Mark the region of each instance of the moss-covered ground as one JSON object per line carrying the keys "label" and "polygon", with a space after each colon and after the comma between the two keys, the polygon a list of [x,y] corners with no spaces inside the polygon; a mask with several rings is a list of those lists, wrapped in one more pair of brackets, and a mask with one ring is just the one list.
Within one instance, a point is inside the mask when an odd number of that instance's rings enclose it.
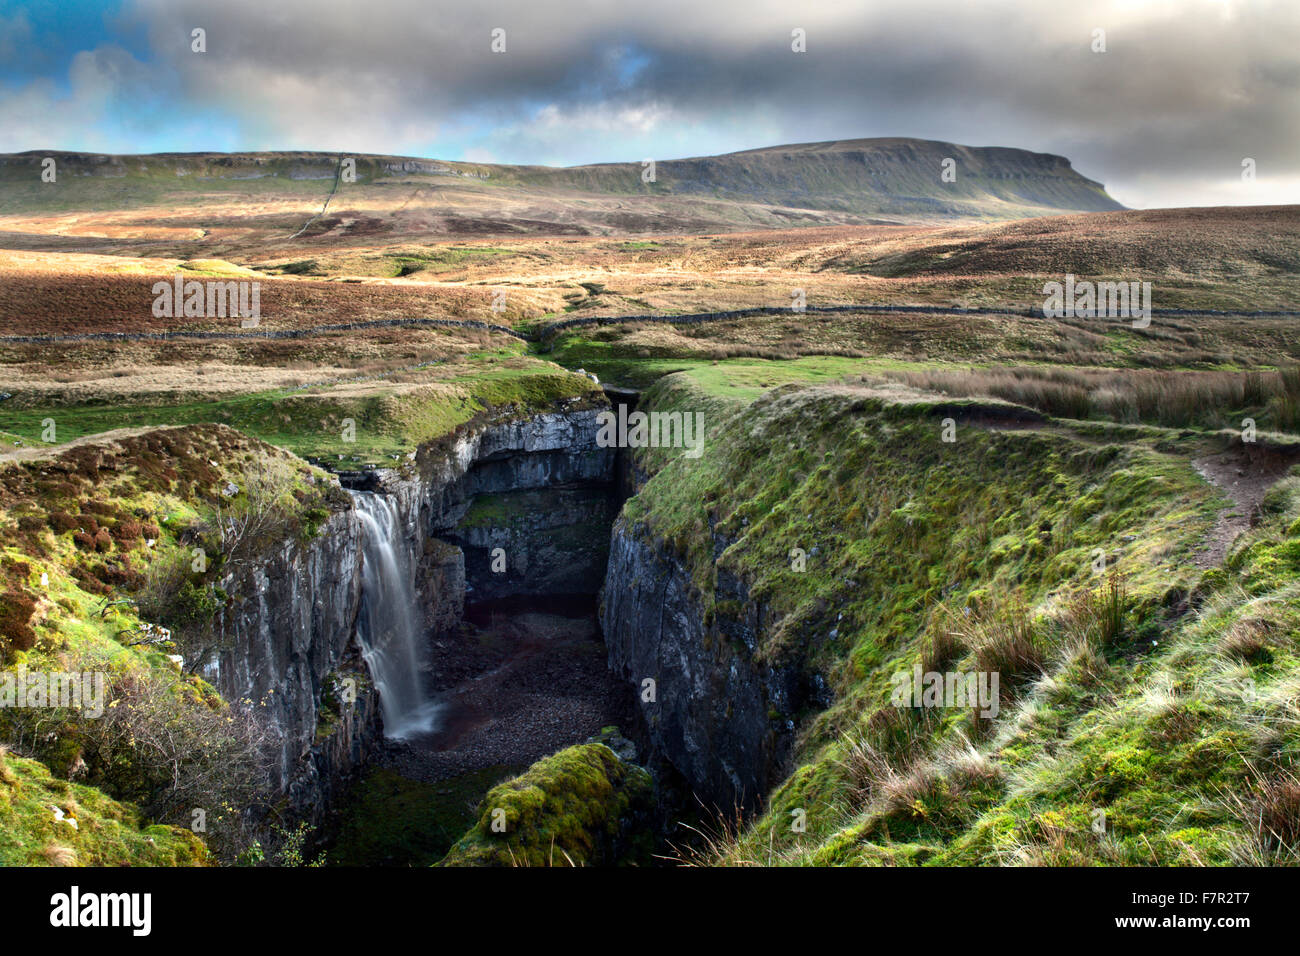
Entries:
{"label": "moss-covered ground", "polygon": [[101,790],[54,777],[43,763],[0,751],[0,866],[205,866],[213,861],[201,840],[187,829],[163,825],[144,825],[135,807],[108,798]]}
{"label": "moss-covered ground", "polygon": [[654,803],[653,784],[647,771],[621,760],[605,744],[591,743],[569,748],[536,763],[523,774],[494,787],[483,799],[475,825],[455,844],[440,864],[446,866],[553,866],[628,865],[649,863],[654,838],[650,828]]}
{"label": "moss-covered ground", "polygon": [[305,457],[333,462],[339,468],[357,469],[367,464],[391,467],[425,443],[441,437],[476,417],[549,409],[558,401],[598,397],[598,387],[590,380],[543,361],[509,352],[449,362],[403,373],[395,383],[382,375],[372,379],[237,394],[192,401],[132,403],[122,402],[12,408],[0,406],[0,429],[29,447],[52,447],[44,440],[52,420],[58,444],[117,428],[212,423],[226,425]]}

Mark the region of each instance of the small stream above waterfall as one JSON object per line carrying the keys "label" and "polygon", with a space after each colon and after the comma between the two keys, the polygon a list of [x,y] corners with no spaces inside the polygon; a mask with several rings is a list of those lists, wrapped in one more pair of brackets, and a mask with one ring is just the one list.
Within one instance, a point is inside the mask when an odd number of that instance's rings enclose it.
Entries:
{"label": "small stream above waterfall", "polygon": [[386,738],[401,739],[434,731],[439,709],[428,689],[429,645],[421,624],[415,593],[415,570],[410,559],[411,548],[403,546],[406,532],[394,501],[386,495],[354,491],[354,500],[363,530],[363,588],[358,630],[364,656],[378,690]]}

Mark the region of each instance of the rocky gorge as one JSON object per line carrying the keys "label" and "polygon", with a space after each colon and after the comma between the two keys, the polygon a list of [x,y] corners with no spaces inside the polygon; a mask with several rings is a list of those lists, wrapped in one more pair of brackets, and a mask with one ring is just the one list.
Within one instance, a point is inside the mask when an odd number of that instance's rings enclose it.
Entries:
{"label": "rocky gorge", "polygon": [[[219,425],[159,429],[76,447],[8,474],[7,486],[31,532],[31,562],[2,565],[16,582],[50,578],[57,620],[103,622],[99,647],[117,647],[205,714],[252,713],[271,746],[265,793],[244,807],[257,823],[310,829],[310,850],[339,865],[555,865],[554,847],[576,862],[654,864],[724,816],[815,860],[876,853],[875,844],[840,834],[841,807],[860,801],[906,839],[939,831],[953,786],[980,786],[997,797],[998,778],[944,784],[881,810],[854,775],[877,748],[918,746],[922,736],[950,732],[963,749],[935,771],[958,773],[998,739],[971,714],[952,714],[947,725],[889,704],[887,676],[916,664],[996,653],[990,614],[1014,614],[1087,576],[1097,547],[1136,569],[1126,583],[1084,586],[1055,616],[1027,619],[1040,667],[1053,663],[1058,631],[1118,649],[1191,619],[1188,596],[1216,580],[1191,569],[1179,585],[1143,574],[1137,533],[1114,540],[1114,527],[1162,531],[1161,553],[1195,554],[1218,506],[1187,460],[1204,446],[1098,444],[1089,433],[994,403],[898,402],[892,393],[867,387],[775,388],[754,401],[720,401],[681,376],[639,393],[569,395],[531,408],[497,409],[421,445],[396,466],[326,473],[290,453]],[[177,590],[193,599],[196,577],[212,588],[211,634],[176,656],[149,649],[152,604],[124,613],[112,590],[165,535],[168,551],[154,562],[183,564]],[[156,769],[115,764],[110,732],[69,721],[61,747],[37,751],[51,765],[151,807]],[[707,411],[708,452],[698,460],[672,447],[603,448],[600,423],[612,400],[660,413]],[[253,554],[221,550],[244,498],[257,506],[256,472],[278,475],[287,505],[262,526]],[[954,459],[932,435],[949,418],[962,429],[963,455]],[[1094,636],[1109,586],[1120,604],[1111,637]],[[1009,694],[1026,695],[1038,687],[1009,662]],[[811,852],[785,821],[792,816],[818,829]],[[55,551],[76,588],[43,563],[41,547]],[[215,578],[192,574],[192,553],[214,560]],[[935,645],[935,628],[956,628],[957,646]],[[110,512],[96,490],[110,481],[120,503]],[[139,673],[117,682],[115,694],[145,685]],[[1100,501],[1109,504],[1114,525],[1091,520]],[[149,730],[150,698],[130,702]],[[174,819],[188,793],[152,818]],[[983,847],[954,843],[951,853],[984,854]],[[911,843],[881,853],[912,854]],[[10,734],[34,740],[22,723]]]}
{"label": "rocky gorge", "polygon": [[[496,410],[422,445],[396,466],[324,474],[286,452],[236,438],[232,430],[192,433],[218,444],[193,448],[191,467],[222,494],[254,495],[252,468],[294,468],[307,523],[268,527],[254,555],[219,561],[210,644],[185,665],[229,705],[256,714],[271,756],[261,818],[310,826],[336,859],[358,863],[437,863],[468,830],[491,834],[470,813],[495,786],[527,778],[562,802],[571,794],[614,791],[609,806],[633,808],[637,830],[662,841],[681,812],[757,811],[788,768],[800,722],[833,703],[821,668],[810,663],[817,640],[780,653],[772,640],[792,616],[729,557],[756,540],[743,525],[707,520],[664,533],[674,515],[709,504],[686,488],[698,471],[693,455],[668,468],[661,449],[604,448],[600,427],[611,402],[679,412],[683,397],[661,388],[645,395],[589,392],[529,408]],[[575,746],[607,747],[651,774],[611,772],[604,757],[540,762]],[[231,514],[218,503],[215,517],[188,526],[220,530]],[[463,860],[494,859],[490,845],[462,853]],[[180,531],[177,556],[188,555],[195,532]],[[604,823],[623,834],[629,822],[617,814]],[[574,778],[594,773],[607,778],[600,787]],[[404,824],[378,840],[375,834],[399,817]],[[538,808],[519,807],[520,819],[535,819]]]}
{"label": "rocky gorge", "polygon": [[[473,423],[442,441],[421,448],[400,467],[338,475],[349,492],[309,541],[285,541],[220,582],[231,598],[216,616],[216,652],[202,673],[227,699],[254,703],[264,715],[277,742],[271,783],[292,811],[319,824],[354,780],[386,754],[416,776],[483,769],[472,761],[438,759],[483,715],[483,701],[460,706],[456,689],[494,671],[556,668],[533,659],[541,648],[580,647],[584,659],[576,667],[590,685],[602,683],[604,667],[591,653],[600,640],[594,612],[595,596],[605,582],[610,527],[618,506],[616,450],[596,445],[598,403],[574,401],[540,414]],[[374,644],[393,640],[392,624],[378,624],[373,603],[410,599],[421,674],[409,674],[411,657],[384,675]],[[449,708],[419,741],[395,726],[401,718],[388,705],[400,690],[387,684],[399,674],[418,683],[426,705],[437,698]],[[543,750],[504,748],[513,760],[489,766],[522,766],[573,741],[553,725],[534,732]],[[606,681],[586,726],[620,710]],[[531,631],[557,623],[570,628],[548,645]],[[385,566],[371,540],[381,527],[390,561]],[[489,647],[483,637],[492,626],[504,644]],[[408,576],[397,588],[376,575]],[[493,728],[496,739],[512,731]],[[552,672],[552,688],[563,682]]]}
{"label": "rocky gorge", "polygon": [[[653,540],[618,516],[623,501],[642,487],[648,475],[627,449],[601,447],[597,438],[606,401],[575,400],[546,412],[474,423],[418,450],[402,466],[339,474],[352,502],[334,512],[311,543],[281,547],[253,572],[225,584],[233,599],[220,617],[224,651],[207,673],[224,696],[261,702],[280,736],[275,783],[294,809],[320,824],[364,775],[384,766],[402,778],[445,788],[477,774],[515,772],[612,724],[621,727],[627,750],[665,784],[659,800],[755,808],[789,753],[791,722],[771,715],[794,713],[811,695],[799,668],[762,666],[753,659],[758,635],[767,624],[764,604],[749,600],[743,580],[723,575],[717,583],[736,611],[706,618],[686,563],[666,542]],[[376,664],[376,641],[390,640],[401,625],[379,624],[366,608],[380,590],[388,603],[404,595],[413,604],[415,649],[395,671],[410,672],[415,653],[426,722],[412,732],[393,710],[394,678]],[[380,585],[368,536],[379,526],[366,515],[383,505],[391,559],[385,573],[409,577],[400,589]]]}

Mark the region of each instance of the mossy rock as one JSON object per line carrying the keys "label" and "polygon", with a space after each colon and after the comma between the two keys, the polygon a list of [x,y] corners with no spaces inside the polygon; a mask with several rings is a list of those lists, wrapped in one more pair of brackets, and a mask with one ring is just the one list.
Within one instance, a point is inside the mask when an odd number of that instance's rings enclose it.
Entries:
{"label": "mossy rock", "polygon": [[648,824],[654,805],[654,786],[648,771],[622,760],[605,744],[593,743],[571,747],[534,764],[522,775],[492,788],[484,799],[476,825],[457,842],[439,866],[538,866],[635,865],[649,863],[651,840]]}

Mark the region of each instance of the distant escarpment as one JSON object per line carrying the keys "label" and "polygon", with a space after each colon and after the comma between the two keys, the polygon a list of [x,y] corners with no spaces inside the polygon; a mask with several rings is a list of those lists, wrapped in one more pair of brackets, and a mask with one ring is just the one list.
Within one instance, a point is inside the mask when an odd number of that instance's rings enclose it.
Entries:
{"label": "distant escarpment", "polygon": [[[879,222],[927,222],[969,218],[1003,220],[1034,216],[1121,209],[1100,184],[1077,173],[1065,157],[1002,147],[977,147],[909,138],[878,138],[778,146],[707,157],[656,160],[653,170],[639,161],[566,167],[497,165],[377,155],[306,152],[186,153],[116,156],[50,150],[0,156],[0,206],[15,212],[173,205],[184,208],[187,228],[205,228],[204,204],[215,203],[213,215],[224,227],[240,218],[221,197],[296,205],[315,199],[320,216],[301,226],[307,239],[357,229],[374,236],[385,233],[506,234],[529,233],[578,235],[711,232]],[[42,162],[54,159],[60,188],[55,196],[41,187]],[[334,186],[345,157],[355,166],[355,178],[340,192]],[[248,221],[247,228],[264,229],[267,223]]]}

